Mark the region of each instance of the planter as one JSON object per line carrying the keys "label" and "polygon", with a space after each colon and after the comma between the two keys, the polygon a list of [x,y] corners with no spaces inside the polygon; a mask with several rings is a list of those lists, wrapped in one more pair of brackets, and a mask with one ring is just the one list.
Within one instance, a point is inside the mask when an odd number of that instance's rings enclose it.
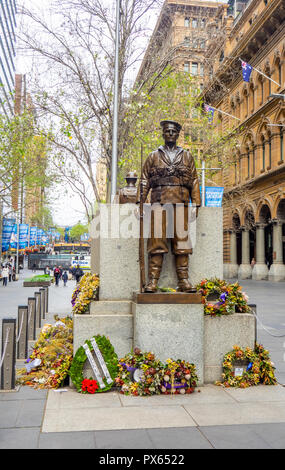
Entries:
{"label": "planter", "polygon": [[49,287],[51,285],[51,281],[37,281],[39,282],[24,281],[23,283],[23,287]]}

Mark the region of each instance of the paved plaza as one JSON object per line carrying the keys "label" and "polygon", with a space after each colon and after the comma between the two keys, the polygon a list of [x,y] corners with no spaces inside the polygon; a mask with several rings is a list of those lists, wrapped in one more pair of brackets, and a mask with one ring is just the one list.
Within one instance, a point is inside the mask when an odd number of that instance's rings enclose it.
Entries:
{"label": "paved plaza", "polygon": [[[284,345],[285,341],[285,283],[256,282],[251,280],[241,282],[243,289],[249,296],[249,303],[257,305],[257,313],[260,320],[257,324],[257,340],[269,349],[276,368],[276,374],[279,386],[260,386],[247,389],[226,389],[212,385],[201,387],[191,396],[174,396],[132,397],[124,396],[112,391],[106,394],[88,395],[81,395],[68,387],[62,392],[33,390],[29,387],[21,387],[16,391],[0,393],[0,448],[59,449],[75,448],[80,449],[180,449],[247,448],[252,449],[285,448],[285,389],[282,385],[285,381]],[[27,297],[33,295],[33,289],[21,287],[21,280],[0,291],[1,301],[1,318],[15,315],[18,304],[26,304]],[[50,313],[46,321],[50,322],[55,312],[62,316],[70,313],[70,297],[75,284],[72,280],[67,288],[51,286],[50,291]]]}

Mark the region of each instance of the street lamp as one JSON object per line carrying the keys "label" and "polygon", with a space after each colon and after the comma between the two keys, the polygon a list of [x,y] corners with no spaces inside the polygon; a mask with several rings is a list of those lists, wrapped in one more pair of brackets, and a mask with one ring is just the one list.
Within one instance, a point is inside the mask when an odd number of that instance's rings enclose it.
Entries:
{"label": "street lamp", "polygon": [[120,28],[120,10],[121,0],[116,0],[117,9],[116,12],[116,28],[115,51],[115,57],[114,80],[114,93],[113,116],[113,122],[112,145],[112,159],[111,182],[111,203],[113,203],[116,195],[117,189],[117,171],[118,149],[118,115],[119,93],[119,50]]}

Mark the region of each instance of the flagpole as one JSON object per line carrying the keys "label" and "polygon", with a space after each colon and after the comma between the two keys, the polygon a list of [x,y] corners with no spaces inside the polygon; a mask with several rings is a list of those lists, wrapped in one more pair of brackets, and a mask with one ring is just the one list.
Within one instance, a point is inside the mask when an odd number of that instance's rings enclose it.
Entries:
{"label": "flagpole", "polygon": [[[275,81],[266,75],[262,72],[251,65],[249,64],[252,68],[252,69],[256,71],[260,74],[263,75],[263,76],[271,81],[276,84],[277,84],[280,88],[281,84]],[[246,62],[244,61],[243,61],[239,56],[239,60],[242,62]]]}
{"label": "flagpole", "polygon": [[240,119],[235,116],[232,115],[221,110],[210,105],[209,105],[211,108],[228,116],[236,119],[240,121]]}

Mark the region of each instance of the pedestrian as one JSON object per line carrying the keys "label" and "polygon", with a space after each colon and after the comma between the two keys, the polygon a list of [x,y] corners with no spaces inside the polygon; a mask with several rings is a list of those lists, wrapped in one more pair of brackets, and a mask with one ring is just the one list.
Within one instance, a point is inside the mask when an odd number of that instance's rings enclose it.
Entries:
{"label": "pedestrian", "polygon": [[254,268],[254,266],[256,263],[254,256],[251,261],[251,267]]}
{"label": "pedestrian", "polygon": [[50,269],[48,265],[45,269],[45,273],[46,275],[50,275]]}
{"label": "pedestrian", "polygon": [[60,274],[60,270],[57,265],[54,270],[55,284],[57,287],[59,284]]}
{"label": "pedestrian", "polygon": [[35,272],[36,270],[36,263],[33,263],[32,270],[32,272]]}
{"label": "pedestrian", "polygon": [[12,280],[12,275],[13,271],[12,266],[11,264],[8,265],[9,273],[9,282],[13,281]]}
{"label": "pedestrian", "polygon": [[82,269],[81,269],[79,265],[78,264],[75,272],[75,274],[76,282],[78,283],[83,275],[84,274]]}
{"label": "pedestrian", "polygon": [[2,269],[2,276],[3,282],[3,286],[7,286],[7,284],[9,273],[9,269],[7,265]]}
{"label": "pedestrian", "polygon": [[68,278],[68,274],[66,270],[65,270],[62,276],[62,279],[64,283],[64,287],[66,286]]}

